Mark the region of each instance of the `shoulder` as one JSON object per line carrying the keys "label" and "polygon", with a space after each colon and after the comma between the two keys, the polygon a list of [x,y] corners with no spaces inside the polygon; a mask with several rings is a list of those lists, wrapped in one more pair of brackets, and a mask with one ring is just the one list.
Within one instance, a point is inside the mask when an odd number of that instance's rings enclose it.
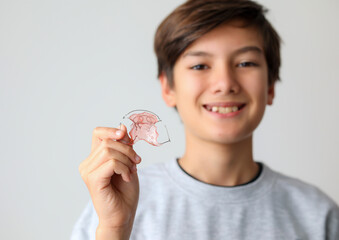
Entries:
{"label": "shoulder", "polygon": [[288,214],[293,215],[295,219],[301,219],[305,225],[313,227],[308,229],[315,229],[315,226],[325,229],[326,239],[339,239],[339,208],[336,202],[316,186],[294,177],[288,176],[284,174],[271,170],[276,176],[276,180],[273,189],[273,199],[278,207],[279,211],[283,211],[285,215]]}
{"label": "shoulder", "polygon": [[334,211],[339,217],[339,210],[338,206],[335,201],[331,198],[315,185],[308,183],[298,178],[287,175],[274,170],[271,170],[276,177],[275,185],[273,189],[274,195],[278,198],[280,203],[289,203],[293,206],[298,206],[305,211],[310,211],[314,212],[318,210],[321,214],[332,212]]}

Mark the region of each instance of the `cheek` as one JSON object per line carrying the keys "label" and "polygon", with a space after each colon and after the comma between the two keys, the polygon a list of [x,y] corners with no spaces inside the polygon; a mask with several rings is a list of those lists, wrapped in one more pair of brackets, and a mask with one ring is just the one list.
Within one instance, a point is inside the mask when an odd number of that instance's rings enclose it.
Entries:
{"label": "cheek", "polygon": [[252,82],[251,79],[248,79],[248,91],[252,93],[250,94],[261,102],[266,102],[267,98],[268,84],[268,79],[265,73],[261,71],[252,76]]}
{"label": "cheek", "polygon": [[[194,100],[194,98],[198,97],[206,88],[206,84],[200,79],[192,74],[185,72],[182,73],[178,72],[176,80],[176,90],[179,98],[184,98],[186,102],[187,101]],[[190,96],[189,98],[187,97]]]}
{"label": "cheek", "polygon": [[198,79],[189,79],[187,83],[186,89],[186,93],[196,96],[200,95],[206,87],[204,83]]}

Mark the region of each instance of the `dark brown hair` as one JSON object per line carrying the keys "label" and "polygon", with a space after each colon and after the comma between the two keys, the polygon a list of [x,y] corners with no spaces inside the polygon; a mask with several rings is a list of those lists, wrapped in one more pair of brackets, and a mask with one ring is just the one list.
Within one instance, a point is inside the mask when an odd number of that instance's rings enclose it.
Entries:
{"label": "dark brown hair", "polygon": [[174,86],[173,75],[173,68],[180,55],[184,52],[186,48],[196,40],[208,32],[220,25],[235,20],[243,20],[245,24],[244,27],[251,26],[255,26],[263,39],[263,44],[264,52],[268,68],[268,83],[270,87],[275,81],[280,80],[279,74],[279,70],[281,62],[280,55],[280,38],[278,34],[264,16],[268,10],[256,2],[248,0],[189,0],[176,8],[159,26],[156,32],[155,37],[154,47],[158,63],[158,78],[163,72],[168,77],[170,87]]}

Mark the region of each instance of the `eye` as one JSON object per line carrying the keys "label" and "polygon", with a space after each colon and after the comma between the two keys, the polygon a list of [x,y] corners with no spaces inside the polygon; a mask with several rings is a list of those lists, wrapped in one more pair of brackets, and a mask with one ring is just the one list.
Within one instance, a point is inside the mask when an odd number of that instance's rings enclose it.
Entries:
{"label": "eye", "polygon": [[257,66],[259,65],[253,62],[243,62],[239,64],[236,66],[241,67],[250,67]]}
{"label": "eye", "polygon": [[199,64],[197,65],[193,65],[195,66],[191,67],[191,69],[196,70],[204,70],[209,68],[207,65],[203,64]]}

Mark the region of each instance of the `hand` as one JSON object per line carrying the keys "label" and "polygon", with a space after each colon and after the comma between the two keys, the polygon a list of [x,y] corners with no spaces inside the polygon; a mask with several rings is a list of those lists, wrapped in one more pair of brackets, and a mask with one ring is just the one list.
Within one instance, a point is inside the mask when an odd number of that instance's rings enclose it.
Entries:
{"label": "hand", "polygon": [[99,224],[98,229],[103,230],[115,231],[119,232],[124,231],[130,233],[132,228],[139,195],[139,183],[136,168],[136,164],[140,163],[141,159],[135,152],[131,146],[125,143],[131,142],[128,136],[126,127],[123,124],[121,129],[102,127],[95,128],[93,132],[91,152],[89,156],[80,164],[79,169],[81,176],[85,183],[91,196],[93,204],[99,218]]}

